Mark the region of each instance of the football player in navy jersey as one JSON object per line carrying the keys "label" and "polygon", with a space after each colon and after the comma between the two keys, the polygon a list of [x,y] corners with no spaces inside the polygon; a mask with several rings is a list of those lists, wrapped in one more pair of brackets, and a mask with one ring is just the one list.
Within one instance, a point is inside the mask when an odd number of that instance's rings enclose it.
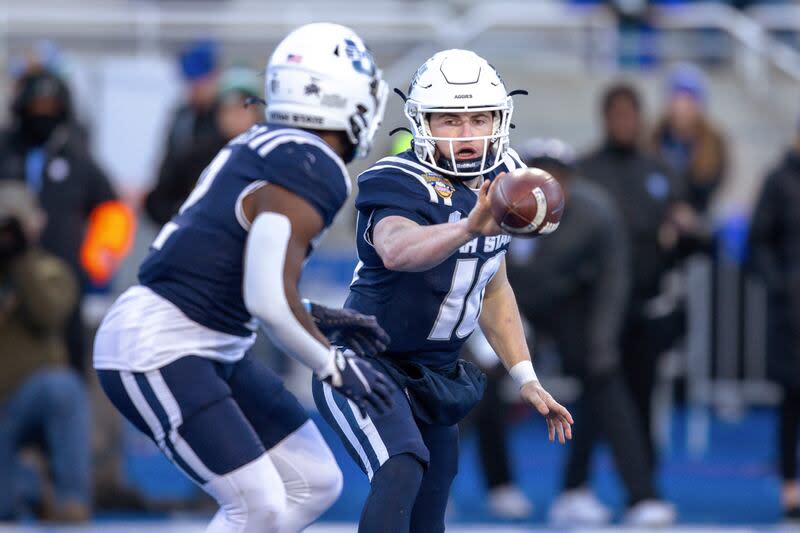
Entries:
{"label": "football player in navy jersey", "polygon": [[371,489],[361,516],[359,533],[443,532],[447,496],[458,466],[458,423],[482,396],[485,378],[476,367],[458,358],[461,347],[478,324],[518,385],[522,398],[546,418],[549,438],[562,442],[571,437],[572,416],[543,389],[534,372],[513,291],[507,280],[504,258],[510,237],[504,234],[490,214],[488,192],[495,176],[523,165],[508,143],[513,102],[494,68],[470,50],[448,50],[435,54],[417,70],[404,105],[414,138],[412,149],[393,157],[383,158],[359,176],[357,239],[359,261],[345,307],[374,316],[392,338],[388,348],[372,360],[398,383],[393,408],[383,413],[370,407],[363,416],[347,398],[319,380],[313,385],[316,404],[371,481]]}
{"label": "football player in navy jersey", "polygon": [[95,339],[94,364],[105,392],[125,417],[151,438],[177,467],[218,501],[220,508],[208,527],[208,532],[300,532],[333,503],[341,491],[342,475],[318,429],[275,374],[247,353],[254,340],[255,321],[260,321],[274,342],[360,409],[383,413],[392,406],[392,383],[364,359],[331,346],[329,338],[363,356],[384,349],[389,339],[373,318],[351,310],[335,310],[300,302],[297,286],[303,264],[348,197],[351,185],[344,163],[367,154],[383,114],[387,87],[361,39],[348,28],[332,24],[309,24],[289,34],[274,51],[266,71],[267,125],[258,125],[231,141],[204,170],[196,187],[176,215],[159,233],[139,271],[139,283],[122,294],[106,315]]}

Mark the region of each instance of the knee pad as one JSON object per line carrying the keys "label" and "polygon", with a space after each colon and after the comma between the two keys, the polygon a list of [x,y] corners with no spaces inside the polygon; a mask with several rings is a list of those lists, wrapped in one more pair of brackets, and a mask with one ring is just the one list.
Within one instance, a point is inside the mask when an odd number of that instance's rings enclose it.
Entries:
{"label": "knee pad", "polygon": [[286,492],[282,481],[269,455],[265,454],[257,459],[227,474],[218,477],[203,485],[203,489],[219,503],[221,509],[207,530],[208,533],[226,533],[235,531],[243,533],[268,532],[279,532],[280,519],[286,508]]}
{"label": "knee pad", "polygon": [[298,513],[298,509],[302,508],[302,513],[309,524],[331,506],[339,497],[343,484],[343,476],[333,455],[313,421],[308,421],[302,426],[268,451],[284,483],[290,513]]}
{"label": "knee pad", "polygon": [[343,485],[343,475],[331,452],[327,451],[330,456],[314,465],[313,474],[310,479],[312,497],[315,502],[315,506],[322,509],[326,509],[332,505],[337,500],[341,493]]}
{"label": "knee pad", "polygon": [[[337,501],[341,493],[343,485],[343,477],[339,467],[331,455],[331,460],[321,461],[315,464],[313,470],[307,473],[306,478],[309,487],[308,496],[305,500],[304,505],[314,514],[316,519]],[[291,488],[287,483],[287,499],[291,501],[294,494],[291,493]]]}

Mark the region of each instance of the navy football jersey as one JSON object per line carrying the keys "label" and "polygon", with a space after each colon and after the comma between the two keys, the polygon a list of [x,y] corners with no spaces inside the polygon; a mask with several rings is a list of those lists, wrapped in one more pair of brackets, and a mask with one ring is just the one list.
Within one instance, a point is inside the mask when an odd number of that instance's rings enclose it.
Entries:
{"label": "navy football jersey", "polygon": [[[477,201],[477,193],[459,181],[450,179],[418,161],[410,149],[396,156],[383,158],[359,176],[356,203],[358,217],[356,238],[359,261],[345,306],[366,314],[372,314],[392,338],[386,354],[391,357],[410,359],[434,368],[442,368],[451,364],[457,359],[462,346],[476,326],[482,303],[485,286],[495,274],[507,249],[510,237],[504,235],[493,237],[479,237],[463,246],[442,263],[425,272],[400,272],[386,269],[371,242],[371,229],[383,218],[394,215],[403,216],[421,225],[433,225],[455,221],[467,217]],[[500,173],[524,166],[515,152],[509,150],[498,168],[484,175],[485,179],[492,179]]]}
{"label": "navy football jersey", "polygon": [[242,209],[242,200],[247,194],[266,184],[275,184],[285,188],[303,198],[319,212],[327,229],[350,193],[350,180],[343,161],[325,142],[312,133],[285,127],[258,125],[233,140],[222,150],[202,173],[195,188],[172,220],[165,225],[151,246],[150,252],[139,269],[139,282],[170,301],[192,320],[216,331],[241,336],[250,336],[256,327],[243,302],[243,257],[249,226]]}

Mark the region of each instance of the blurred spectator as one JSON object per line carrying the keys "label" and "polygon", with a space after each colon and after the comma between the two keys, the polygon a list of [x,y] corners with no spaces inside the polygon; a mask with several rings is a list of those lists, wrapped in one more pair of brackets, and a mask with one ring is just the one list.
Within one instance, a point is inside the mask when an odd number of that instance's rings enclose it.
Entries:
{"label": "blurred spectator", "polygon": [[784,514],[789,519],[800,520],[800,490],[798,486],[797,457],[798,431],[800,423],[800,206],[800,134],[794,144],[779,164],[767,176],[751,222],[750,239],[752,264],[765,280],[768,291],[768,343],[770,376],[783,386],[783,396],[780,411],[779,437],[781,474],[783,482],[781,495]]}
{"label": "blurred spectator", "polygon": [[633,87],[618,83],[607,90],[602,101],[605,137],[601,146],[579,161],[579,174],[609,192],[621,213],[629,244],[632,286],[627,306],[622,336],[623,369],[643,428],[647,435],[649,461],[654,465],[656,460],[652,436],[651,417],[652,394],[659,356],[675,342],[675,333],[664,326],[672,309],[662,309],[659,305],[663,277],[673,263],[676,250],[682,236],[694,221],[678,201],[684,197],[682,185],[658,159],[645,153],[641,147],[643,128],[639,95]]}
{"label": "blurred spectator", "polygon": [[[83,521],[89,518],[90,477],[89,410],[86,388],[76,372],[68,367],[64,328],[77,298],[77,283],[68,265],[39,248],[37,241],[45,222],[45,215],[38,206],[33,196],[21,182],[0,181],[0,359],[3,371],[0,377],[0,520],[18,519],[25,507],[33,505],[41,510],[43,519],[59,521]],[[32,496],[24,494],[24,469],[18,455],[21,447],[37,444],[45,456],[52,479],[52,491],[44,487]]]}
{"label": "blurred spectator", "polygon": [[[164,210],[164,195],[172,186],[177,174],[184,174],[178,165],[178,160],[183,158],[201,141],[208,139],[219,139],[221,134],[218,125],[217,114],[219,71],[218,46],[214,41],[202,40],[192,43],[180,56],[179,61],[182,75],[187,86],[187,99],[175,112],[170,123],[166,139],[165,154],[159,172],[156,188],[146,199],[145,208],[148,214],[159,226],[167,221],[176,211]],[[183,184],[185,176],[178,176],[177,181]],[[196,180],[199,174],[191,176]]]}
{"label": "blurred spectator", "polygon": [[52,40],[41,40],[36,42],[22,53],[9,58],[8,73],[12,83],[12,98],[16,98],[21,88],[21,83],[26,75],[38,73],[48,72],[64,78],[66,68],[66,62],[61,50]]}
{"label": "blurred spectator", "polygon": [[502,396],[503,385],[507,379],[508,373],[491,347],[480,329],[476,329],[463,348],[463,356],[477,364],[485,373],[487,377],[486,389],[480,402],[469,418],[475,424],[478,435],[478,441],[480,460],[487,483],[489,512],[498,517],[508,519],[521,519],[529,517],[533,512],[533,505],[513,480],[508,447],[508,418]]}
{"label": "blurred spectator", "polygon": [[666,89],[666,108],[653,133],[651,141],[653,149],[671,168],[676,175],[682,176],[687,188],[687,201],[698,214],[706,215],[713,194],[723,183],[727,166],[727,147],[722,135],[706,116],[705,107],[707,96],[706,80],[702,71],[693,64],[683,64],[677,66],[670,74]]}
{"label": "blurred spectator", "polygon": [[175,113],[167,136],[168,153],[178,153],[191,147],[197,138],[216,131],[214,116],[214,109],[218,93],[219,63],[217,43],[211,40],[202,40],[192,43],[179,57],[181,72],[188,88],[187,100]]}
{"label": "blurred spectator", "polygon": [[264,119],[263,108],[247,102],[250,98],[261,99],[263,90],[261,78],[256,70],[243,65],[239,65],[228,68],[224,71],[220,80],[218,101],[221,109],[216,116],[217,125],[224,139],[229,140],[246,131],[256,123]]}
{"label": "blurred spectator", "polygon": [[620,333],[625,317],[632,274],[625,226],[613,199],[601,187],[574,176],[574,151],[562,141],[534,139],[523,145],[522,156],[528,166],[540,168],[552,174],[563,187],[566,197],[566,208],[557,232],[532,240],[514,240],[509,254],[508,275],[515,289],[520,309],[537,334],[545,334],[554,340],[566,374],[580,379],[581,389],[577,417],[582,420],[581,431],[575,433],[567,462],[564,491],[555,501],[550,511],[551,522],[560,526],[596,526],[610,521],[611,513],[592,493],[588,486],[591,452],[602,436],[609,442],[613,458],[629,497],[626,522],[641,526],[665,525],[675,520],[675,507],[658,499],[649,460],[645,433],[622,374],[620,355]]}
{"label": "blurred spectator", "polygon": [[[12,104],[13,123],[7,131],[0,133],[0,180],[21,180],[36,195],[47,216],[47,222],[40,239],[44,249],[66,261],[80,281],[101,285],[106,284],[130,245],[133,222],[130,210],[118,201],[106,176],[89,153],[84,136],[75,126],[69,89],[61,78],[44,70],[26,73],[18,82],[18,90]],[[72,311],[67,328],[67,339],[70,363],[82,373],[85,367],[86,348],[79,299]]]}
{"label": "blurred spectator", "polygon": [[164,162],[159,179],[154,189],[149,193],[145,204],[148,214],[157,224],[164,224],[176,213],[195,185],[201,173],[222,148],[232,139],[263,119],[263,108],[259,105],[248,104],[248,98],[260,98],[262,90],[260,79],[257,72],[245,66],[236,66],[226,70],[220,78],[218,99],[214,106],[214,129],[196,137],[190,146],[184,150],[175,152],[173,156]]}
{"label": "blurred spectator", "polygon": [[17,80],[21,79],[26,73],[48,71],[56,74],[63,75],[64,65],[65,61],[60,49],[53,41],[47,40],[40,40],[36,42],[22,54],[10,58],[8,71],[12,79]]}
{"label": "blurred spectator", "polygon": [[[56,43],[49,40],[39,40],[19,54],[9,58],[8,74],[12,82],[11,93],[11,99],[15,100],[24,87],[25,82],[30,75],[50,73],[62,80],[67,80],[71,69],[70,62]],[[73,135],[80,135],[84,143],[88,144],[89,140],[87,128],[78,120],[77,113],[71,101],[70,108],[70,122]]]}

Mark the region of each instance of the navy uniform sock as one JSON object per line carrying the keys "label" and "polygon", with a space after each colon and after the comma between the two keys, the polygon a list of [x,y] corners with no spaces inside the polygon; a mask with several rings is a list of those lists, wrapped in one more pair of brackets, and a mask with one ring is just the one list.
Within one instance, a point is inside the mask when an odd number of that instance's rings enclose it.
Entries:
{"label": "navy uniform sock", "polygon": [[410,529],[410,522],[411,514],[421,483],[424,471],[422,463],[416,458],[409,454],[401,454],[389,458],[378,470],[372,478],[370,491],[361,514],[358,533],[408,533]]}

